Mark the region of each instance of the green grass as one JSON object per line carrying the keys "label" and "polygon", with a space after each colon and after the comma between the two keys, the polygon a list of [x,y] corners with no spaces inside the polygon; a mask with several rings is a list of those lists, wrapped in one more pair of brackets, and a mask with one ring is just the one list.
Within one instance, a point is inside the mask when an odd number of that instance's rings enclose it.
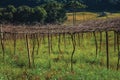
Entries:
{"label": "green grass", "polygon": [[[5,60],[3,63],[2,56],[1,45],[0,48],[0,80],[120,80],[120,71],[116,71],[117,57],[117,53],[119,52],[114,52],[113,41],[113,32],[109,32],[109,43],[110,63],[110,68],[111,69],[107,70],[106,65],[106,59],[105,40],[105,33],[103,32],[104,37],[103,35],[102,51],[98,53],[98,57],[96,57],[95,46],[95,42],[94,38],[90,33],[86,33],[84,34],[84,38],[80,40],[80,46],[78,45],[77,36],[76,34],[76,39],[77,43],[73,61],[74,67],[74,71],[71,72],[70,63],[70,59],[73,47],[72,48],[72,43],[69,35],[66,38],[66,48],[65,48],[63,39],[61,42],[61,48],[62,52],[60,54],[58,47],[58,39],[55,38],[57,37],[54,37],[52,43],[53,49],[50,56],[49,57],[48,50],[47,38],[45,38],[44,42],[42,39],[40,46],[39,53],[40,54],[36,55],[36,48],[35,51],[35,68],[33,68],[29,69],[28,67],[27,48],[26,50],[25,40],[17,40],[17,48],[15,56],[13,53],[14,51],[13,45],[13,41],[7,40],[5,42]],[[97,39],[99,45],[99,33],[97,33]],[[49,68],[49,59],[51,62],[51,68]],[[31,44],[31,49],[32,47],[32,41]],[[37,49],[37,44],[36,47]]]}

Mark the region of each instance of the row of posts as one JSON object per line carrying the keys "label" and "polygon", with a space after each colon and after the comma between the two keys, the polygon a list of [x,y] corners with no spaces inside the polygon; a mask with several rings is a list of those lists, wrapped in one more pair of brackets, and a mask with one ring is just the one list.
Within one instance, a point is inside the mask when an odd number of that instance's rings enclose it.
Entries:
{"label": "row of posts", "polygon": [[[30,50],[29,37],[27,33],[26,36],[26,44],[27,48],[28,56],[29,67],[33,66],[31,65],[31,61],[34,65],[34,54],[35,44],[33,40],[33,50],[31,53]],[[114,31],[114,46],[115,48],[117,43],[118,55],[117,71],[119,68],[120,54],[119,47],[119,43],[120,45],[119,40],[119,36],[120,32],[118,31]],[[107,62],[106,66],[107,64],[107,69],[109,69],[109,36],[108,31],[105,31],[106,37],[106,64]],[[73,47],[73,50],[71,56],[71,71],[73,71],[73,63],[72,63],[73,61],[73,57],[75,52],[76,46],[75,34],[71,34],[71,38]],[[5,53],[4,46],[4,38],[3,40],[4,34],[3,36],[4,33],[2,29],[2,25],[0,28],[1,33],[0,34],[1,45],[3,56],[3,62],[4,60]],[[48,37],[47,35],[48,39],[48,49],[49,57],[51,52],[50,46],[51,48],[51,43],[49,42],[51,42],[49,31],[48,33]],[[97,57],[97,52],[98,46],[95,32],[93,32],[93,33],[95,40],[96,51],[96,55]],[[14,47],[16,47],[16,38],[14,41]],[[59,37],[59,41],[57,42],[60,42],[60,34]],[[14,49],[14,54],[16,50],[17,49]],[[99,36],[101,37],[100,40],[102,37],[102,35]],[[50,59],[49,61],[49,66],[50,64]],[[100,44],[101,46],[101,41]],[[35,38],[34,36],[33,38]],[[32,62],[31,60],[32,58]],[[30,57],[31,56],[33,57]]]}

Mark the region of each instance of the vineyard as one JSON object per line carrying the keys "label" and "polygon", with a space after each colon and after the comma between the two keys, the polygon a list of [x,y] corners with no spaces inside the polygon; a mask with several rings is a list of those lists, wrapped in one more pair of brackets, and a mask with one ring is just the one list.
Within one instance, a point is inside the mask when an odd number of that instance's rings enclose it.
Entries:
{"label": "vineyard", "polygon": [[[120,79],[120,73],[118,72],[120,68],[120,53],[119,49],[120,39],[120,18],[110,18],[108,19],[103,19],[87,21],[80,24],[76,26],[54,25],[38,25],[34,26],[22,25],[17,26],[13,25],[6,25],[2,24],[1,26],[0,39],[0,58],[1,56],[0,61],[1,62],[3,66],[7,64],[9,64],[5,71],[1,68],[0,70],[5,76],[2,78],[0,80],[14,80],[17,78],[17,80],[45,80],[95,80],[103,80],[111,79],[115,80]],[[112,71],[110,73],[108,77],[107,77],[101,74],[105,72],[101,72],[99,76],[92,78],[96,73],[94,72],[90,74],[86,75],[86,72],[82,77],[82,73],[79,73],[79,72],[85,71],[77,69],[79,68],[83,69],[87,64],[87,67],[91,69],[96,69],[97,71],[97,68],[106,70],[105,69],[106,66],[109,70],[107,71],[112,70],[116,73],[116,74],[112,73]],[[14,71],[10,71],[9,67],[12,68],[22,68],[18,70],[20,71],[22,69],[23,71],[16,77],[12,75]],[[26,68],[31,69],[27,71],[28,70]],[[71,76],[73,77],[67,77],[69,76],[67,75]],[[47,70],[48,71],[43,71],[43,70]],[[78,73],[80,74],[78,76],[77,73]],[[83,64],[81,63],[86,62]],[[100,77],[104,76],[103,78]],[[32,71],[34,72],[29,72]],[[44,73],[39,73],[42,72]],[[112,77],[111,74],[113,75]],[[88,70],[89,73],[89,69]]]}

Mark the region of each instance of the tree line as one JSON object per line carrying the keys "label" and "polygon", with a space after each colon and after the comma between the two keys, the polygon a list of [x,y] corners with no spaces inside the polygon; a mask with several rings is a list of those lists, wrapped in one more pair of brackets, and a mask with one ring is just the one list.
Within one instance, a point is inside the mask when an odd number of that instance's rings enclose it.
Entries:
{"label": "tree line", "polygon": [[95,1],[89,0],[1,0],[0,3],[0,7],[6,7],[6,6],[11,4],[15,6],[16,7],[18,7],[22,5],[26,5],[32,7],[39,6],[39,5],[47,3],[52,1],[56,1],[65,5],[71,1],[77,1],[84,4],[88,6],[87,9],[88,10],[100,11],[107,10],[120,10],[120,6],[119,3],[120,5],[120,0],[93,0]]}
{"label": "tree line", "polygon": [[66,12],[69,11],[73,12],[73,22],[75,21],[76,17],[76,15],[75,17],[77,11],[89,10],[96,11],[113,11],[120,10],[120,0],[93,0],[95,1],[87,0],[2,0],[0,3],[0,20],[1,24],[2,22],[19,23],[31,23],[38,22],[42,24],[49,23],[61,23],[65,21],[67,19]]}
{"label": "tree line", "polygon": [[57,2],[51,2],[43,5],[32,7],[30,7],[26,5],[21,6],[17,7],[16,7],[13,5],[9,5],[3,8],[0,8],[0,22],[3,23],[1,22],[5,22],[9,23],[7,22],[14,23],[29,23],[27,24],[31,23],[35,23],[38,22],[42,24],[49,23],[61,23],[63,22],[67,19],[66,14],[66,10],[62,7],[64,7],[63,5]]}

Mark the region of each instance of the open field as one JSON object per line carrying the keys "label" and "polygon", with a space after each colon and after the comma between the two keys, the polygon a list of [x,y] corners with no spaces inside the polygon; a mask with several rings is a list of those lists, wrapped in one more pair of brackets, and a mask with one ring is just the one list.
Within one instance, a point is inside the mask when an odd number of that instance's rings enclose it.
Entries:
{"label": "open field", "polygon": [[[36,38],[34,35],[30,36],[31,35],[26,36],[26,34],[20,38],[15,40],[15,35],[13,34],[9,34],[14,36],[11,37],[7,36],[9,38],[5,38],[3,42],[0,42],[0,80],[120,80],[120,67],[119,65],[119,70],[115,70],[117,69],[118,57],[118,45],[115,39],[114,31],[110,31],[108,32],[109,50],[109,62],[110,66],[109,71],[106,67],[106,37],[105,39],[106,35],[105,31],[102,32],[102,43],[101,40],[100,35],[99,31],[94,34],[94,32],[81,33],[77,33],[71,36],[70,34],[53,34],[52,37],[48,38],[48,35],[41,36]],[[92,15],[91,16],[87,16],[88,12],[85,13],[87,17],[84,19],[89,18],[87,20],[96,18],[97,14],[92,13],[88,13]],[[75,50],[72,62],[73,66],[73,70],[71,70],[71,56],[73,52]],[[30,66],[29,61],[28,52],[31,51],[30,60],[31,65]],[[96,55],[96,40],[98,45],[97,56]],[[83,20],[81,20],[83,16],[79,15],[77,18],[81,21]],[[117,13],[112,15],[115,17],[119,16],[119,14]],[[68,23],[73,18],[68,17]],[[3,55],[3,46],[4,46],[4,52],[5,54]],[[1,35],[6,36],[5,34],[1,34]],[[67,15],[71,16],[71,13]],[[34,58],[32,54],[32,53],[34,53]],[[38,46],[38,42],[39,40],[39,44]],[[76,45],[75,47],[72,45]],[[13,30],[15,30],[14,27]],[[2,41],[1,38],[0,41]],[[49,43],[50,40],[50,45]],[[3,56],[4,56],[4,60],[3,57]]]}
{"label": "open field", "polygon": [[[101,12],[95,13],[97,12],[77,12],[76,15],[76,24],[78,24],[82,22],[90,20],[99,19],[106,18],[104,19],[109,18],[111,18],[120,17],[120,13],[114,13],[106,12],[107,16],[102,17],[98,17],[100,13]],[[67,13],[68,18],[66,22],[65,21],[66,26],[67,24],[72,25],[72,21],[73,17],[72,13]]]}

